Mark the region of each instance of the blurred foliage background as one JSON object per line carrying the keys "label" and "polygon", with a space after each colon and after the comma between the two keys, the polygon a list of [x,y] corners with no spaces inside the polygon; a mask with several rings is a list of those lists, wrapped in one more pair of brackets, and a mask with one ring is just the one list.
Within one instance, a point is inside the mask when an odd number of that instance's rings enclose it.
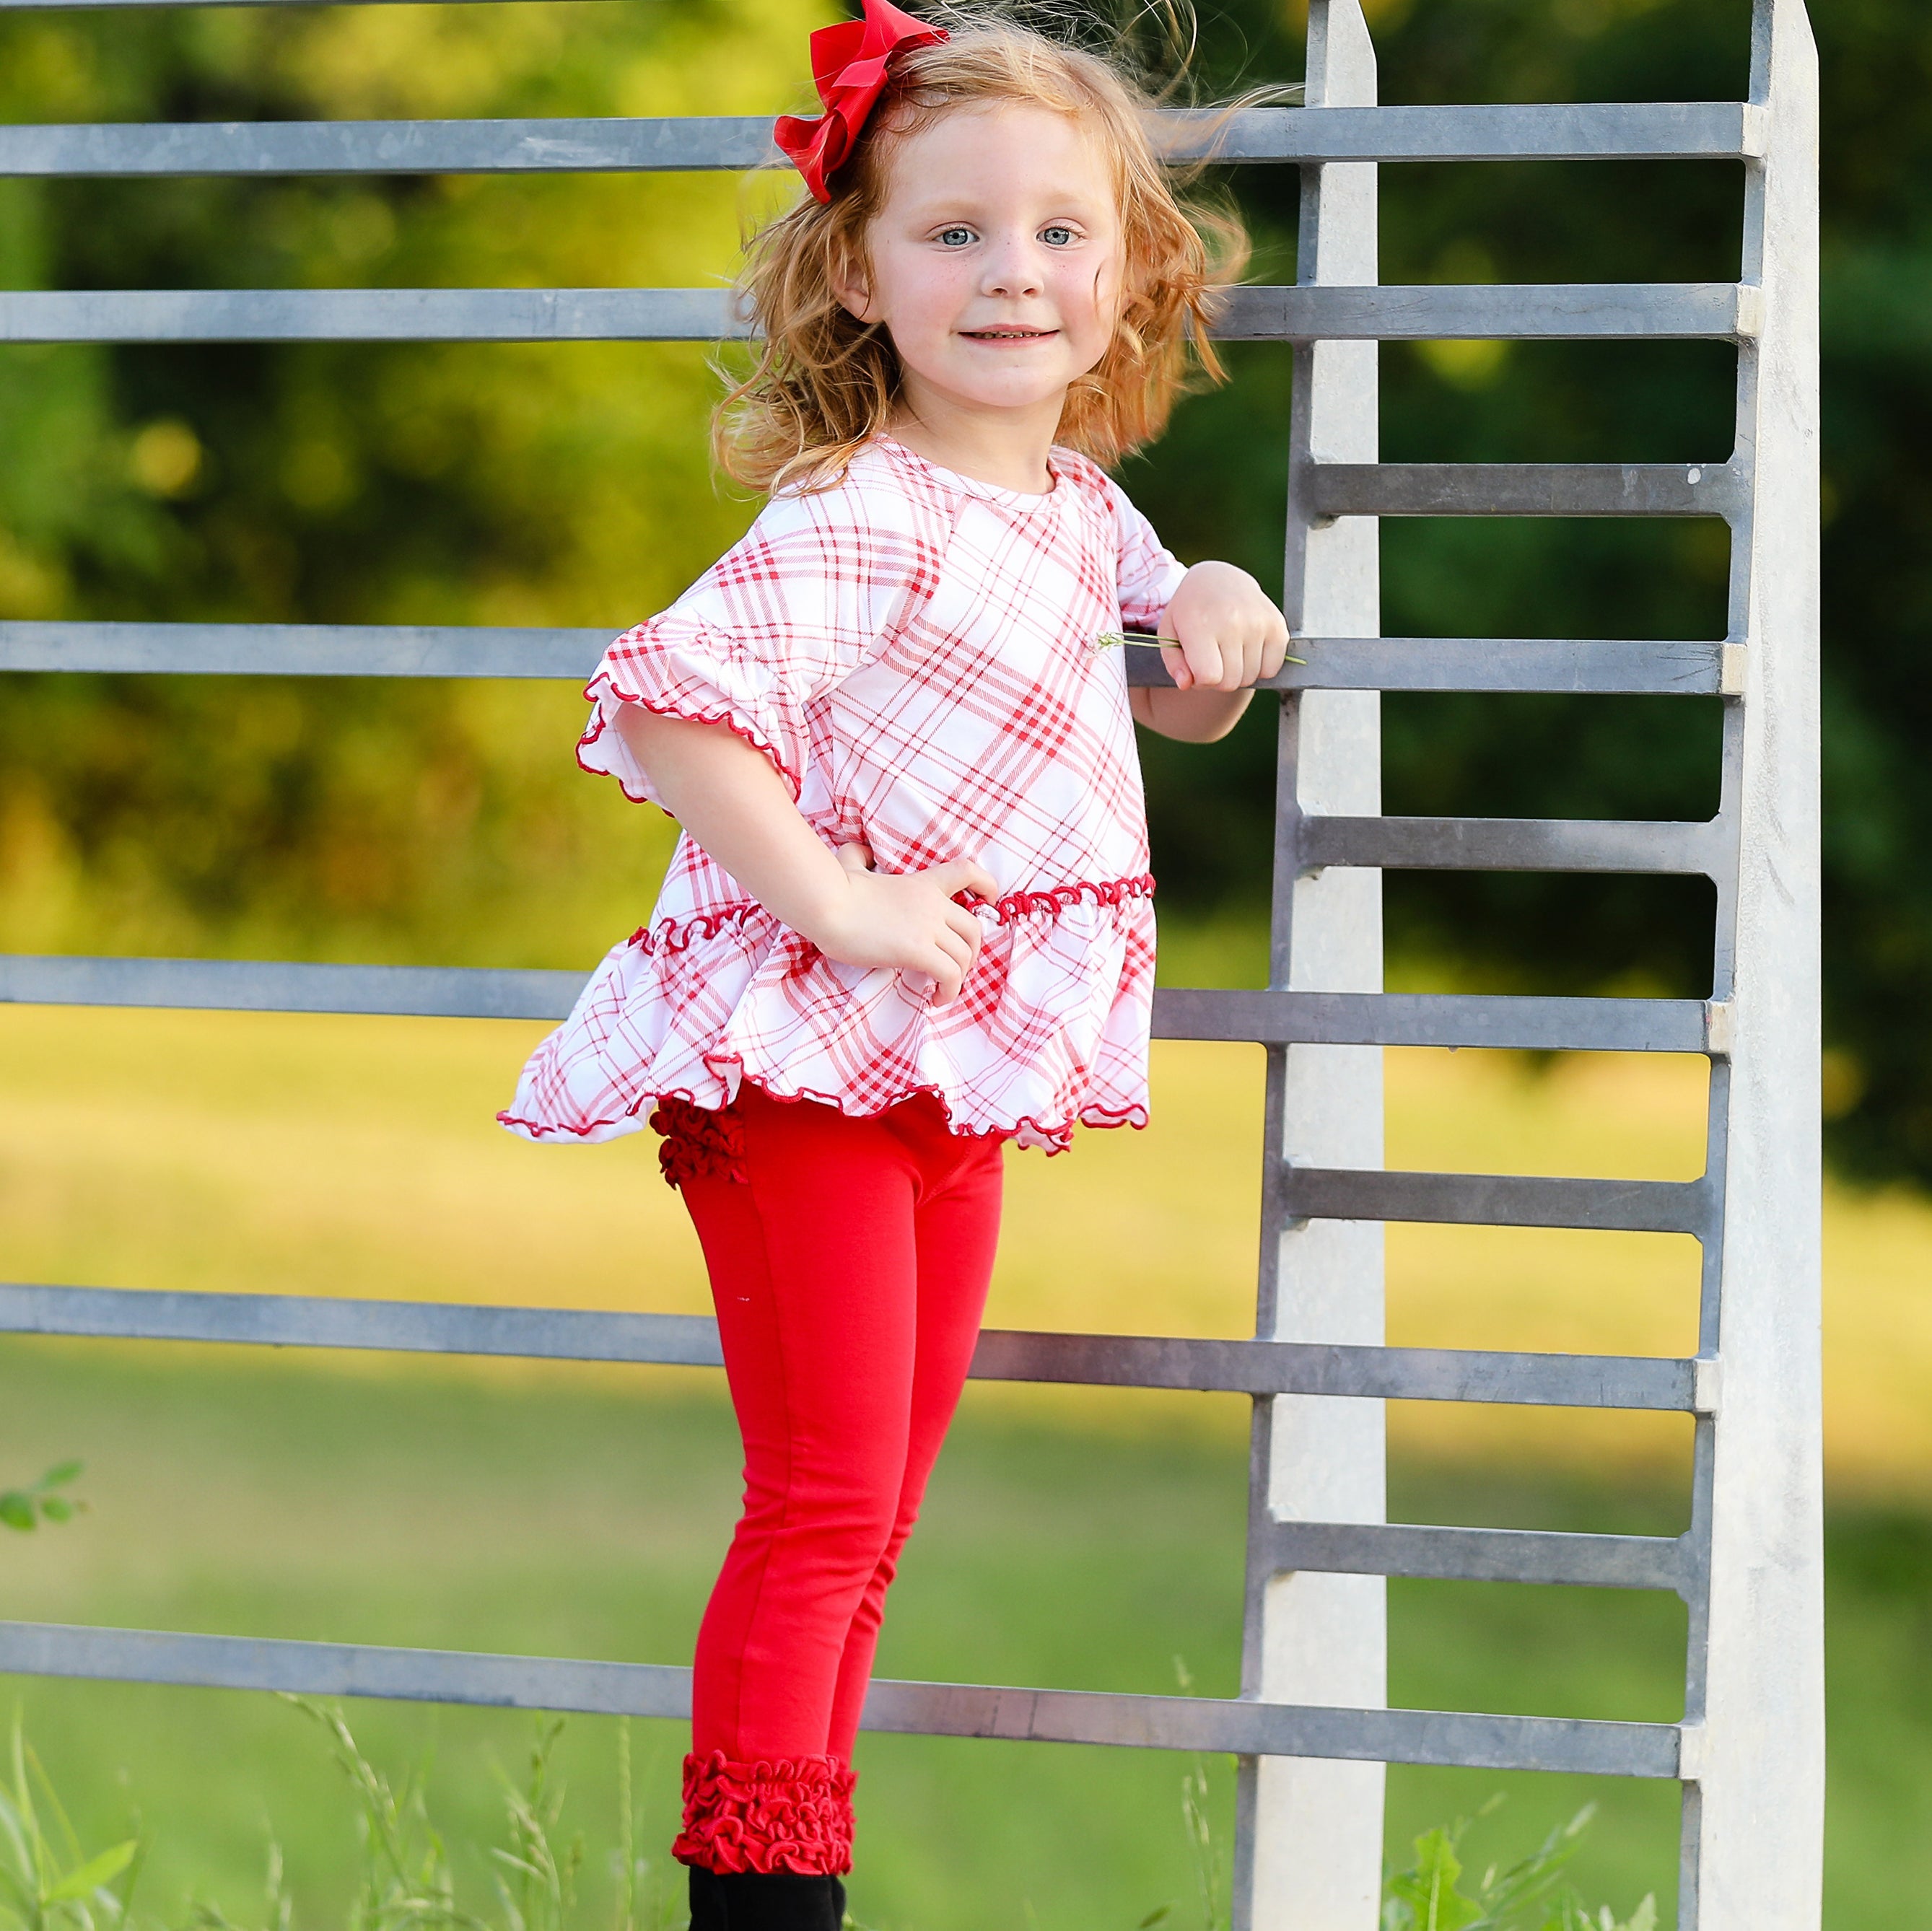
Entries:
{"label": "blurred foliage background", "polygon": [[[0,616],[629,625],[671,597],[752,514],[710,475],[702,431],[716,378],[689,346],[334,345],[0,349]],[[0,710],[0,923],[8,947],[585,966],[647,910],[669,828],[574,772],[574,694],[549,686],[10,677]],[[1829,1112],[1840,1164],[1868,1176],[1932,1177],[1932,887],[1928,686],[1912,660],[1932,596],[1932,481],[1921,455],[1932,397],[1930,21],[1910,0],[1838,0],[1817,11],[1826,80]],[[804,0],[565,0],[563,4],[16,14],[0,21],[0,118],[50,120],[766,112],[799,103],[805,32],[825,11]],[[740,230],[784,183],[599,177],[0,183],[0,282],[11,287],[688,284],[730,274]],[[1384,275],[1391,280],[1692,279],[1735,276],[1741,184],[1735,167],[1549,165],[1385,169]],[[1716,460],[1731,448],[1733,358],[1719,346],[1447,343],[1385,351],[1384,453],[1392,460]],[[1510,815],[1696,816],[1715,802],[1716,706],[1682,700],[1401,697],[1387,705],[1388,808]],[[1727,554],[1721,525],[1419,522],[1387,526],[1386,627],[1398,634],[1720,634]],[[1746,83],[1746,0],[1384,0],[1372,7],[1390,100],[1738,97]],[[1390,876],[1390,944],[1406,979],[1518,990],[1708,990],[1709,896],[1682,880]],[[1222,554],[1279,575],[1288,379],[1284,351],[1239,350],[1229,388],[1196,399],[1124,478],[1183,555]],[[1165,915],[1252,958],[1265,892],[1274,736],[1265,705],[1222,747],[1146,746]],[[1205,91],[1298,73],[1301,23],[1293,0],[1233,0],[1204,16],[1196,78]],[[1254,222],[1262,279],[1292,274],[1294,176],[1256,169],[1231,182]]]}

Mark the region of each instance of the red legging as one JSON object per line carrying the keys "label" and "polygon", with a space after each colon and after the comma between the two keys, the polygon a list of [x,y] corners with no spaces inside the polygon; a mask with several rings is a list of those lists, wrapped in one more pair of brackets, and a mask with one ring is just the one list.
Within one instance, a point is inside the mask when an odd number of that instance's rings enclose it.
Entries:
{"label": "red legging", "polygon": [[[705,1254],[746,1459],[744,1510],[700,1627],[695,1657],[692,1753],[686,1765],[686,1826],[675,1855],[713,1870],[836,1873],[850,1868],[851,1755],[888,1588],[957,1402],[976,1337],[996,1248],[1002,1176],[1000,1143],[950,1134],[938,1102],[917,1097],[872,1119],[852,1119],[817,1102],[776,1101],[746,1084],[724,1120],[712,1123],[707,1155],[683,1161],[682,1192]],[[666,1171],[677,1171],[676,1138],[666,1147]]]}

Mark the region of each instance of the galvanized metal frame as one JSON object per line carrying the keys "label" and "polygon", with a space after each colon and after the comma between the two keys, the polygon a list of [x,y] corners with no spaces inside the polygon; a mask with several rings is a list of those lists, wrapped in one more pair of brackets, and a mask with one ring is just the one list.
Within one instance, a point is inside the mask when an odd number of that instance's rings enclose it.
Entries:
{"label": "galvanized metal frame", "polygon": [[[1304,169],[1298,285],[1240,290],[1220,322],[1225,337],[1288,342],[1296,359],[1286,604],[1310,663],[1284,671],[1273,967],[1267,991],[1159,994],[1160,1036],[1256,1041],[1268,1047],[1266,1164],[1256,1339],[1243,1342],[988,1332],[974,1360],[976,1378],[1245,1393],[1255,1414],[1243,1693],[1234,1701],[879,1682],[866,1706],[868,1729],[1232,1752],[1242,1763],[1234,1912],[1242,1931],[1367,1931],[1376,1918],[1382,1765],[1407,1762],[1679,1779],[1685,1790],[1680,1922],[1712,1931],[1811,1931],[1817,1922],[1822,1770],[1817,1335],[1816,70],[1802,0],[1756,0],[1748,102],[1384,109],[1360,0],[1310,0],[1309,106],[1250,112],[1213,136],[1222,160]],[[1736,285],[1406,289],[1379,286],[1375,254],[1378,163],[1665,157],[1738,163],[1747,181],[1744,271]],[[1738,429],[1730,458],[1705,465],[1382,465],[1376,448],[1376,343],[1467,334],[1520,339],[1717,339],[1739,351]],[[1379,814],[1378,693],[1389,689],[1715,695],[1725,704],[1720,811],[1702,825],[1390,819]],[[1397,514],[1721,517],[1734,540],[1729,632],[1715,641],[1380,637],[1376,519]],[[1380,991],[1379,871],[1390,867],[1682,874],[1716,889],[1715,979],[1708,1001],[1393,996]],[[1700,1053],[1711,1062],[1707,1170],[1690,1183],[1386,1172],[1381,1160],[1379,1048],[1388,1044]],[[1380,1224],[1393,1220],[1678,1232],[1698,1238],[1705,1258],[1699,1353],[1686,1360],[1391,1348],[1382,1344]],[[1685,1720],[1665,1726],[1384,1709],[1382,1589],[1389,1575],[1668,1591],[1690,1606]],[[1690,1528],[1677,1537],[1584,1535],[1385,1523],[1381,1405],[1390,1398],[1684,1413],[1696,1431]],[[0,175],[109,176],[746,169],[771,158],[763,120],[696,119],[0,127]],[[740,325],[711,289],[20,292],[0,295],[0,341],[713,339]],[[709,1366],[719,1360],[714,1324],[691,1317],[0,1285],[0,1332]],[[688,1672],[670,1668],[17,1624],[0,1624],[0,1670],[674,1717],[688,1709]],[[0,670],[308,676],[582,677],[604,634],[536,629],[14,622],[0,625]],[[0,1000],[550,1018],[568,1009],[578,973],[0,956]],[[1202,151],[1202,124],[1168,115],[1158,134],[1175,153]],[[142,0],[0,0],[0,6],[139,4]]]}
{"label": "galvanized metal frame", "polygon": [[[1323,1401],[1294,1393],[1256,1403],[1252,1432],[1243,1693],[1252,1698],[1382,1705],[1387,1702],[1386,1569],[1360,1558],[1332,1569],[1319,1560],[1324,1542],[1388,1556],[1382,1403]],[[1295,1213],[1298,1168],[1366,1174],[1383,1168],[1382,1045],[1301,1036],[1269,1045],[1257,1335],[1282,1343],[1378,1346],[1384,1343],[1382,1225],[1378,1217]],[[1374,691],[1302,691],[1282,704],[1279,741],[1270,987],[1371,1001],[1384,1011],[1381,879],[1364,862],[1382,831],[1380,694]],[[1240,1763],[1232,1919],[1238,1931],[1373,1924],[1377,1918],[1382,1872],[1384,1765],[1256,1756]],[[1374,517],[1316,505],[1329,465],[1360,478],[1379,465],[1378,343],[1330,338],[1295,343],[1283,608],[1296,634],[1382,629],[1379,525]],[[1303,166],[1297,280],[1307,298],[1372,303],[1379,280],[1378,171],[1372,161],[1352,160]],[[1371,112],[1378,97],[1376,56],[1359,5],[1316,2],[1309,13],[1306,98],[1314,112]],[[1456,1550],[1432,1535],[1409,1552],[1427,1572]],[[1335,834],[1324,862],[1310,850],[1311,828],[1320,822]]]}

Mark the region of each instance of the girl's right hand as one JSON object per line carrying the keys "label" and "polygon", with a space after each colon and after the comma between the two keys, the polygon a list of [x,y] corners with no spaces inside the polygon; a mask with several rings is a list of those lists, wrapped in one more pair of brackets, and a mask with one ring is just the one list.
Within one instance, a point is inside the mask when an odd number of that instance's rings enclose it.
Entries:
{"label": "girl's right hand", "polygon": [[977,862],[959,859],[920,872],[894,875],[874,872],[870,850],[857,842],[832,852],[804,818],[772,759],[724,724],[657,715],[633,703],[618,706],[615,726],[666,805],[718,865],[778,920],[836,961],[867,970],[883,967],[926,975],[934,982],[934,1005],[950,1002],[978,956],[982,928],[973,913],[952,901],[956,892],[997,899],[998,883]]}
{"label": "girl's right hand", "polygon": [[919,872],[892,875],[874,871],[870,849],[856,843],[841,847],[836,853],[848,889],[813,922],[817,929],[803,934],[827,955],[842,963],[868,969],[886,967],[927,975],[936,982],[932,1004],[943,1006],[956,997],[980,951],[982,930],[975,914],[955,902],[955,894],[964,892],[989,901],[998,898],[998,884],[984,868],[971,860],[958,859]]}

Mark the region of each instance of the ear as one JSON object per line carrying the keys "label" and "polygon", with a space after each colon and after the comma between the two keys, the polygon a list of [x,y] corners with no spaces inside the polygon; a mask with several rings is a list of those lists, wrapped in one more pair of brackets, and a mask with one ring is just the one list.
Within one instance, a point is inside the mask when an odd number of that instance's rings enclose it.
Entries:
{"label": "ear", "polygon": [[859,322],[869,325],[878,319],[874,307],[871,281],[867,267],[857,250],[848,245],[841,245],[832,257],[830,278],[832,292],[842,306]]}

